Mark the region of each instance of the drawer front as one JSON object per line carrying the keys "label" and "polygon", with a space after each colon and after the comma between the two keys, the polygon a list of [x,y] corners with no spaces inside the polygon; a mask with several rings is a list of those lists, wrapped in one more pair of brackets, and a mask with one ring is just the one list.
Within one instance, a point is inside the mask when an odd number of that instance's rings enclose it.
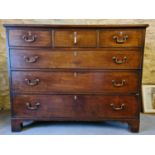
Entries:
{"label": "drawer front", "polygon": [[35,68],[56,68],[77,69],[126,69],[136,69],[141,68],[141,64],[142,56],[141,52],[137,50],[133,51],[81,51],[60,51],[40,50],[11,50],[11,58],[10,56],[11,62],[11,67],[14,68],[22,68],[26,69]]}
{"label": "drawer front", "polygon": [[143,46],[143,39],[142,34],[143,36],[143,31],[141,30],[136,30],[120,29],[111,29],[113,30],[109,29],[111,30],[101,30],[99,36],[99,46],[102,47],[138,47]]}
{"label": "drawer front", "polygon": [[9,45],[12,46],[37,46],[42,47],[51,46],[51,36],[52,36],[49,30],[39,30],[23,29],[13,29],[9,30]]}
{"label": "drawer front", "polygon": [[92,119],[107,118],[129,118],[127,117],[133,118],[138,116],[139,106],[138,102],[138,98],[135,96],[116,96],[88,95],[34,95],[36,96],[30,95],[24,95],[20,96],[14,96],[13,99],[13,114],[15,117],[38,118],[48,118],[52,117],[61,118],[70,118],[74,120]]}
{"label": "drawer front", "polygon": [[123,93],[130,92],[137,92],[138,90],[139,79],[139,74],[135,72],[119,71],[112,72],[110,71],[100,72],[102,71],[94,72],[62,72],[52,72],[26,71],[16,71],[12,72],[12,87],[15,92],[30,92],[28,91],[37,92],[44,92],[65,93],[69,93],[94,92],[119,92]]}
{"label": "drawer front", "polygon": [[95,30],[55,30],[54,33],[54,46],[57,47],[96,47],[97,43],[97,35]]}

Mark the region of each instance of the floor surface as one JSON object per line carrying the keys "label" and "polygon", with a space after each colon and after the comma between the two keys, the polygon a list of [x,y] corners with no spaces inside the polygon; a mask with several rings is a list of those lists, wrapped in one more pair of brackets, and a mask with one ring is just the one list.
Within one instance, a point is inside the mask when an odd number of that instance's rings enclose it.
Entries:
{"label": "floor surface", "polygon": [[90,121],[89,123],[83,122],[36,122],[32,123],[28,122],[24,123],[24,127],[25,126],[21,132],[11,132],[10,121],[10,114],[8,111],[2,112],[0,112],[0,135],[133,135],[131,134],[136,135],[136,134],[141,135],[155,135],[155,115],[141,114],[140,132],[138,133],[132,133],[128,130],[128,126],[127,124],[113,121],[108,121],[92,123]]}

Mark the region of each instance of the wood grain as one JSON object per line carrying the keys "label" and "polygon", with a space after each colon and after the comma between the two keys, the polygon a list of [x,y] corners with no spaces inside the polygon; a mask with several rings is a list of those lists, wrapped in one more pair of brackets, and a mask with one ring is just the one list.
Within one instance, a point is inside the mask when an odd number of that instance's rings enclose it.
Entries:
{"label": "wood grain", "polygon": [[[18,92],[38,92],[36,91],[43,92],[71,93],[90,92],[88,93],[105,92],[111,92],[115,93],[119,92],[123,93],[134,92],[138,92],[139,74],[135,72],[119,71],[97,72],[80,71],[76,72],[58,72],[60,71],[54,72],[48,72],[28,71],[30,72],[14,71],[16,72],[12,72],[12,87],[13,91]],[[39,83],[35,86],[31,86],[27,85],[27,81],[24,80],[27,79],[32,80],[39,79]],[[117,87],[113,86],[112,81],[113,80],[115,80],[117,84],[122,83],[122,80],[125,80],[125,84],[121,87]]]}
{"label": "wood grain", "polygon": [[[86,48],[91,47],[96,47],[97,45],[97,32],[94,30],[80,30],[75,29],[71,30],[55,30],[54,33],[54,47],[88,47]],[[74,37],[76,37],[76,39],[77,43],[75,45],[74,41]],[[76,33],[76,36],[74,36],[74,33]]]}
{"label": "wood grain", "polygon": [[[34,46],[44,47],[49,46],[47,47],[51,46],[51,34],[49,30],[40,30],[24,29],[13,29],[9,30],[9,35],[8,37],[10,46],[29,46],[36,47]],[[26,42],[23,38],[24,35],[28,35],[29,31],[33,36],[36,35],[36,39],[32,42]]]}
{"label": "wood grain", "polygon": [[[136,118],[138,111],[137,103],[138,99],[136,96],[116,96],[110,97],[112,96],[91,95],[34,95],[36,96],[30,95],[23,95],[19,96],[15,96],[13,100],[13,109],[14,113],[13,114],[14,116],[18,116],[26,118],[32,118],[34,117],[39,118],[43,117],[45,118],[54,117],[71,118],[75,120],[81,119],[82,118],[86,118],[89,120],[92,118]],[[40,103],[40,106],[35,110],[28,110],[26,104],[28,102],[32,104],[32,106],[35,106],[35,103]],[[114,110],[112,106],[109,104],[111,104],[113,103],[116,108],[118,108],[123,104],[125,105],[123,109],[119,110]],[[76,96],[76,100],[75,101],[75,96]]]}
{"label": "wood grain", "polygon": [[[109,30],[101,30],[99,36],[100,40],[99,38],[99,45],[102,47],[141,47],[143,44],[142,36],[143,32],[143,30],[137,29],[132,30],[130,29],[111,29]],[[128,39],[123,43],[117,43],[116,40],[113,39],[114,36],[118,36],[119,39],[123,38],[126,34],[128,37]],[[122,35],[120,34],[121,32],[122,34]]]}
{"label": "wood grain", "polygon": [[[140,69],[141,67],[141,63],[142,55],[141,51],[134,49],[136,50],[123,50],[125,51],[120,50],[120,51],[113,50],[89,51],[80,51],[74,50],[68,51],[63,51],[43,50],[38,50],[32,49],[34,50],[11,50],[11,67],[15,69],[33,69],[37,68],[44,69],[48,68],[49,69],[61,68],[66,69]],[[38,57],[36,61],[34,62],[26,62],[25,58],[29,59],[37,56]],[[118,64],[117,61],[122,61],[122,64]],[[124,60],[124,58],[125,57],[128,59]],[[117,57],[114,60],[113,57]]]}

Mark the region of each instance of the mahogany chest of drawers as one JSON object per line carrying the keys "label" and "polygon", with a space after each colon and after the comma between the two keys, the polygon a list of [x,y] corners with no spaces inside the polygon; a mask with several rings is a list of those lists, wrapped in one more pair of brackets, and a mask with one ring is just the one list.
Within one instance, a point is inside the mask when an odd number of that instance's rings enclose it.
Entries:
{"label": "mahogany chest of drawers", "polygon": [[11,103],[12,119],[11,117],[12,131],[20,131],[22,126],[23,121],[27,120],[42,121],[94,121],[115,120],[128,123],[132,132],[139,132],[139,117],[142,99],[141,98],[141,88],[142,70],[145,36],[145,32],[148,25],[144,24],[142,25],[5,25],[7,37],[8,57]]}

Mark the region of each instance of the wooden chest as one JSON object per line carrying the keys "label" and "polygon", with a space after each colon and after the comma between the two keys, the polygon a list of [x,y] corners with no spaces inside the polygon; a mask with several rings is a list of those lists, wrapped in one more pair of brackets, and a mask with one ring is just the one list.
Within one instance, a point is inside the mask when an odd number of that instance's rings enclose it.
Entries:
{"label": "wooden chest", "polygon": [[6,29],[7,37],[8,57],[11,101],[12,116],[11,120],[12,124],[12,131],[20,131],[24,120],[29,120],[62,121],[93,121],[116,120],[128,123],[132,132],[139,132],[139,118],[141,103],[141,87],[142,71],[145,36],[146,27],[149,25],[141,25],[5,25]]}

